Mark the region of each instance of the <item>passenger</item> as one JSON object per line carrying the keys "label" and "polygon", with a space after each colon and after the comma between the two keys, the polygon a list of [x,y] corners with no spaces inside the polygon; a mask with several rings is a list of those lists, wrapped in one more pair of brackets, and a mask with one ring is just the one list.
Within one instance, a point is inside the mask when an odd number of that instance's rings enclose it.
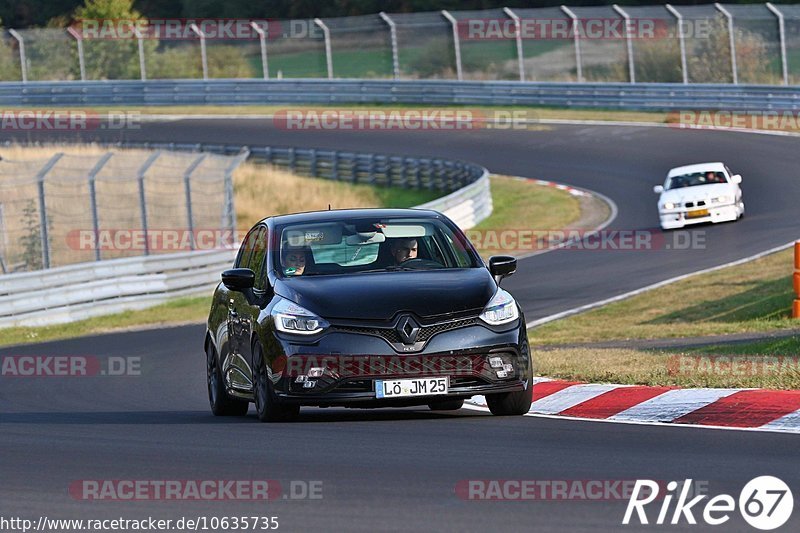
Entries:
{"label": "passenger", "polygon": [[284,274],[288,276],[300,276],[304,274],[306,263],[306,250],[303,248],[288,248],[283,250],[282,261]]}
{"label": "passenger", "polygon": [[390,252],[395,261],[398,265],[404,262],[417,258],[418,252],[418,243],[416,239],[412,238],[401,238],[394,240],[390,247]]}

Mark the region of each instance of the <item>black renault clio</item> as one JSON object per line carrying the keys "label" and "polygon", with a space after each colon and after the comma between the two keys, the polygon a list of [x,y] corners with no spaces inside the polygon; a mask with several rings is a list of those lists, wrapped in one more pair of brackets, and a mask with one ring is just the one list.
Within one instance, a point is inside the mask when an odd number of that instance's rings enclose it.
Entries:
{"label": "black renault clio", "polygon": [[519,415],[528,412],[532,398],[532,364],[523,313],[511,295],[499,286],[500,280],[516,271],[516,259],[504,255],[490,258],[488,268],[461,230],[440,212],[411,209],[358,209],[314,212],[271,217],[256,224],[245,237],[232,269],[222,272],[222,282],[214,292],[205,341],[209,399],[214,415],[244,415],[253,401],[260,421],[281,421],[296,418],[301,406],[379,407],[425,405],[436,410],[456,410],[471,396],[483,395],[493,415]]}

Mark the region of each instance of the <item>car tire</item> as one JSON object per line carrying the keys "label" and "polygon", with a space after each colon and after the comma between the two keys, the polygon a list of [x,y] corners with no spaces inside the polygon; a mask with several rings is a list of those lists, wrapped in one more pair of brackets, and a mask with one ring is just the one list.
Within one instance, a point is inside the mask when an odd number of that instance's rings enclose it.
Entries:
{"label": "car tire", "polygon": [[254,366],[253,370],[254,376],[254,395],[257,419],[262,422],[286,422],[294,420],[299,416],[300,409],[299,405],[281,405],[277,400],[272,383],[268,375],[267,370],[262,351],[258,342],[256,342],[253,350]]}
{"label": "car tire", "polygon": [[207,381],[209,401],[212,412],[215,416],[242,416],[246,415],[249,407],[249,402],[245,400],[240,400],[232,397],[227,393],[217,355],[214,346],[209,342],[206,349],[207,369]]}
{"label": "car tire", "polygon": [[457,410],[462,408],[464,401],[463,399],[448,399],[429,403],[428,406],[431,410],[438,411],[452,411]]}
{"label": "car tire", "polygon": [[527,342],[523,346],[524,353],[529,357],[528,363],[527,388],[521,391],[493,394],[489,394],[485,396],[489,408],[492,414],[498,416],[516,416],[523,415],[529,412],[532,403],[533,391],[533,374],[532,361],[530,358],[530,351]]}
{"label": "car tire", "polygon": [[517,416],[525,414],[529,411],[532,401],[532,383],[529,382],[527,389],[522,391],[486,395],[487,404],[492,414],[498,416]]}

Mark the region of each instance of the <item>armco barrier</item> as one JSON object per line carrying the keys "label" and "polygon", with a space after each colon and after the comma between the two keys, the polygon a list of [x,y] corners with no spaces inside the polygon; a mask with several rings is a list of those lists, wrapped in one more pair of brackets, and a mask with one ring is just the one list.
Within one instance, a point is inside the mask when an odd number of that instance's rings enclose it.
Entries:
{"label": "armco barrier", "polygon": [[[70,322],[125,310],[145,308],[179,296],[208,294],[218,282],[221,271],[230,266],[237,250],[231,249],[146,256],[76,264],[63,267],[0,276],[0,327],[41,325]],[[463,229],[469,229],[492,212],[488,170],[474,164],[440,159],[356,153],[300,148],[272,147],[254,147],[249,149],[252,157],[307,175],[356,183],[424,188],[451,193],[418,207],[442,211]],[[187,149],[219,153],[241,153],[245,147],[230,145],[181,145],[161,143],[126,143],[125,147],[136,147],[183,150]]]}
{"label": "armco barrier", "polygon": [[0,82],[0,106],[32,107],[79,106],[247,105],[354,104],[513,105],[660,111],[690,109],[717,110],[800,110],[800,88],[794,86],[652,83],[583,83],[417,80],[287,79],[281,80],[219,79],[215,80],[189,80],[30,82]]}
{"label": "armco barrier", "polygon": [[31,326],[69,322],[121,311],[149,307],[173,297],[206,294],[219,279],[220,272],[229,266],[235,256],[235,250],[217,250],[128,258],[77,264],[51,269],[0,276],[0,327],[24,325]]}

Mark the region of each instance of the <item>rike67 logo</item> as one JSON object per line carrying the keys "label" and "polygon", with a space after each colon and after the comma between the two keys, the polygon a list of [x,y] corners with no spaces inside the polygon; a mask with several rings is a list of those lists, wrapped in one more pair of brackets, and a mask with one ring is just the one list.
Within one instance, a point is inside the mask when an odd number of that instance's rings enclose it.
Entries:
{"label": "rike67 logo", "polygon": [[[626,509],[622,524],[628,525],[635,516],[639,523],[645,525],[650,524],[653,517],[648,515],[645,507],[659,499],[661,504],[654,524],[661,525],[668,523],[675,525],[685,520],[687,524],[697,524],[695,513],[701,515],[703,521],[709,525],[721,525],[727,523],[737,508],[737,502],[732,495],[722,494],[713,497],[701,504],[709,495],[702,494],[689,499],[692,480],[688,479],[683,484],[673,481],[667,484],[665,494],[658,493],[661,485],[651,480],[637,480]],[[760,530],[773,530],[785,524],[791,516],[793,508],[793,495],[788,485],[778,478],[771,476],[760,476],[748,482],[744,487],[738,497],[738,509],[745,521],[753,527]],[[677,495],[677,499],[673,510],[671,505]]]}

